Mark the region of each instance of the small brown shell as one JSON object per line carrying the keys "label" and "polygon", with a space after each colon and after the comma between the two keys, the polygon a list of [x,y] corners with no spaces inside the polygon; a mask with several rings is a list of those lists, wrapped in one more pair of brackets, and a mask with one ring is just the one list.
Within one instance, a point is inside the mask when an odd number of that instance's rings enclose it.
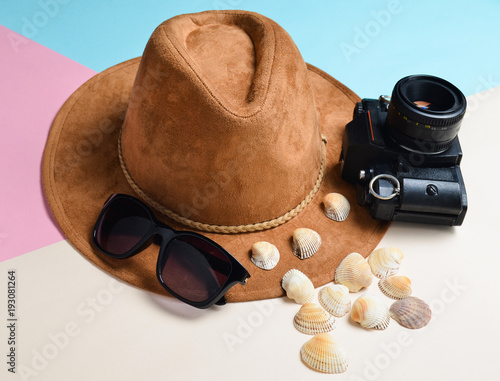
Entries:
{"label": "small brown shell", "polygon": [[320,290],[318,294],[318,300],[322,307],[332,315],[337,317],[341,317],[347,314],[351,309],[351,301],[349,297],[349,289],[345,286],[336,284],[325,287]]}
{"label": "small brown shell", "polygon": [[389,311],[392,318],[404,327],[412,329],[417,329],[425,327],[430,321],[432,313],[430,308],[425,301],[415,297],[409,297],[397,301],[392,304]]}
{"label": "small brown shell", "polygon": [[320,235],[315,231],[311,229],[305,228],[298,228],[293,232],[293,236],[292,249],[293,254],[301,259],[306,259],[310,257],[315,254],[318,250],[322,242]]}
{"label": "small brown shell", "polygon": [[383,301],[378,297],[370,293],[366,293],[359,297],[353,304],[351,311],[351,319],[359,324],[364,328],[382,330],[388,327],[390,320],[389,310]]}
{"label": "small brown shell", "polygon": [[304,303],[294,318],[294,327],[299,331],[303,333],[312,335],[332,331],[335,327],[335,318],[324,310],[318,305],[314,303]]}
{"label": "small brown shell", "polygon": [[380,280],[378,284],[379,288],[383,294],[390,298],[398,300],[411,296],[412,291],[410,279],[405,276],[399,276],[398,275],[385,278]]}
{"label": "small brown shell", "polygon": [[364,257],[358,253],[351,253],[344,258],[335,271],[335,283],[344,285],[348,288],[350,292],[358,292],[362,287],[367,287],[372,283],[373,277],[370,267]]}
{"label": "small brown shell", "polygon": [[300,351],[302,361],[312,369],[323,373],[336,374],[345,372],[348,366],[348,357],[345,351],[332,336],[327,333],[320,333],[312,338],[303,345]]}
{"label": "small brown shell", "polygon": [[393,247],[385,247],[374,250],[370,255],[367,260],[373,274],[377,277],[381,279],[393,275],[398,272],[401,262],[403,258],[403,253],[400,249]]}
{"label": "small brown shell", "polygon": [[337,193],[329,193],[323,198],[324,212],[327,217],[335,221],[339,222],[343,221],[347,218],[350,211],[350,206],[349,202],[346,197],[341,194]]}
{"label": "small brown shell", "polygon": [[301,304],[312,302],[314,298],[314,287],[311,281],[305,274],[300,271],[296,269],[290,269],[283,277],[282,282],[282,286],[286,293],[288,298],[295,300],[296,303]]}
{"label": "small brown shell", "polygon": [[258,267],[265,270],[270,270],[274,268],[277,264],[280,258],[279,250],[275,246],[270,243],[264,241],[260,241],[253,244],[252,248],[252,252],[251,261]]}

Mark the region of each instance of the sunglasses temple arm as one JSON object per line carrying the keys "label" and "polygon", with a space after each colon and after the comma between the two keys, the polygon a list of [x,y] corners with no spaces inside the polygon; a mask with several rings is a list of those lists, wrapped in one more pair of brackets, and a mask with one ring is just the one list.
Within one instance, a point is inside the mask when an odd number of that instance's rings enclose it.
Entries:
{"label": "sunglasses temple arm", "polygon": [[[237,274],[236,276],[240,278],[238,279],[241,279],[238,283],[245,285],[248,278],[250,278],[250,275],[243,266],[241,266],[241,270],[242,270],[241,274]],[[224,296],[223,296],[214,304],[221,306],[226,304],[227,302]]]}
{"label": "sunglasses temple arm", "polygon": [[246,269],[238,262],[234,269],[235,273],[234,275],[236,279],[238,279],[240,284],[245,285],[248,278],[250,278],[250,275]]}

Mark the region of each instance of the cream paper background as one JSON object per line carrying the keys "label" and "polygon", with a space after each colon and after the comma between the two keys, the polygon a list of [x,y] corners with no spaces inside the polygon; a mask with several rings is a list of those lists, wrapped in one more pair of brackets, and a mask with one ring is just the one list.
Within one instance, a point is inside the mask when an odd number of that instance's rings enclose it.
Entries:
{"label": "cream paper background", "polygon": [[[5,322],[0,329],[0,380],[11,380],[303,380],[330,379],[356,381],[371,380],[495,380],[500,372],[499,288],[500,252],[498,248],[499,222],[498,189],[500,138],[500,87],[468,97],[468,112],[459,135],[464,155],[462,168],[468,194],[469,208],[463,227],[452,228],[398,223],[393,224],[379,246],[398,246],[405,255],[399,273],[412,279],[413,295],[429,302],[434,316],[426,329],[408,330],[393,321],[385,331],[371,331],[362,329],[347,317],[337,319],[337,328],[331,333],[350,354],[350,366],[343,375],[327,376],[310,370],[300,360],[300,347],[311,337],[295,330],[291,320],[300,306],[285,298],[233,304],[204,310],[197,310],[169,298],[147,293],[115,280],[85,260],[65,240],[10,260],[0,263],[0,314]],[[10,268],[17,271],[17,367],[15,376],[7,371],[7,272]],[[393,301],[380,294],[375,278],[368,291],[378,294],[390,305]],[[350,296],[353,301],[366,290]]]}

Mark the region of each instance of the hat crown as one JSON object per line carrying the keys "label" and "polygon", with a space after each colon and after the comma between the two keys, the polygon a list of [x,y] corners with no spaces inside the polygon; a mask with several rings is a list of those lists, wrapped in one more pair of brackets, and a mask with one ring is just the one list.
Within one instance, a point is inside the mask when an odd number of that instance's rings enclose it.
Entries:
{"label": "hat crown", "polygon": [[147,196],[163,207],[181,216],[203,223],[219,225],[237,225],[258,223],[280,217],[304,201],[315,185],[321,165],[321,137],[312,90],[306,65],[291,38],[278,24],[258,14],[242,11],[214,11],[175,17],[161,24],[153,33],[145,49],[130,98],[121,138],[123,161],[132,180]]}

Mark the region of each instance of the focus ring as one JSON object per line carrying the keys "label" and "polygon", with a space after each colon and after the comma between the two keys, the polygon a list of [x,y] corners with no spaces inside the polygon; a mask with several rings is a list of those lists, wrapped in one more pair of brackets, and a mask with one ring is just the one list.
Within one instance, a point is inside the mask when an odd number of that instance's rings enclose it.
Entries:
{"label": "focus ring", "polygon": [[[410,121],[411,120],[416,126],[423,125],[424,128],[427,125],[433,127],[447,127],[453,125],[457,123],[463,118],[465,113],[465,109],[457,116],[444,119],[438,119],[428,116],[420,114],[414,111],[411,107],[407,105],[403,105],[398,97],[393,94],[391,98],[391,102],[390,107],[394,108],[394,112],[407,117]],[[405,112],[401,112],[402,109]]]}

